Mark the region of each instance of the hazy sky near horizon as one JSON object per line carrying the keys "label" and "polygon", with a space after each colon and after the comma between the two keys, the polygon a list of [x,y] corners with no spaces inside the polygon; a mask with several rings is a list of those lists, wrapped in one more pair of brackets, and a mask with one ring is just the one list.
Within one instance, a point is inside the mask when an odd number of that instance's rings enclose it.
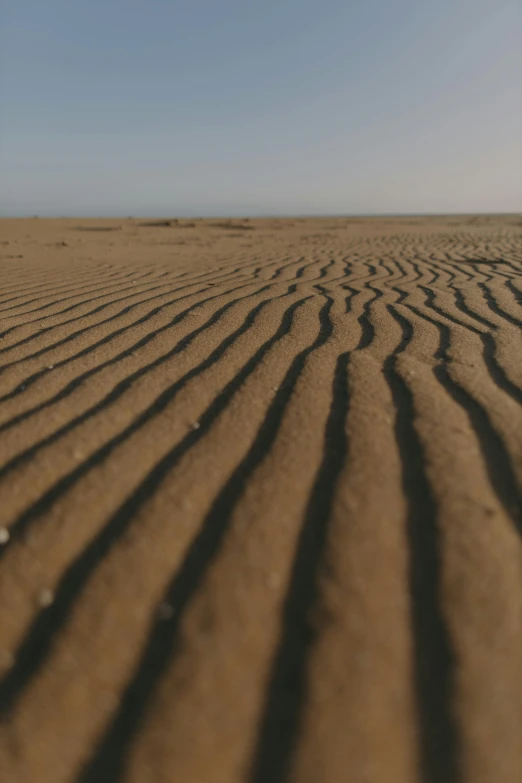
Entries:
{"label": "hazy sky near horizon", "polygon": [[256,0],[2,0],[0,40],[0,215],[176,215],[473,212],[522,211],[522,6],[519,0],[383,0]]}

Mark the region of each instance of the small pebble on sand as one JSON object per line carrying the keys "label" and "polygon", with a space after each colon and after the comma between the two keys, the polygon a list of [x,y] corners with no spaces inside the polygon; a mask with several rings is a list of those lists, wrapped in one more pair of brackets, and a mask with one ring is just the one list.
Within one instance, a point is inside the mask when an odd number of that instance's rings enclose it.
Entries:
{"label": "small pebble on sand", "polygon": [[276,589],[280,583],[280,579],[276,573],[272,573],[267,576],[267,577],[266,581],[267,585],[270,589]]}
{"label": "small pebble on sand", "polygon": [[10,534],[8,529],[4,526],[0,527],[0,545],[4,545],[8,542],[10,538]]}
{"label": "small pebble on sand", "polygon": [[193,430],[198,430],[200,427],[200,423],[197,421],[196,421],[191,424]]}
{"label": "small pebble on sand", "polygon": [[43,608],[47,608],[53,603],[54,599],[54,594],[52,590],[48,588],[43,588],[39,593],[38,597],[38,601],[39,605]]}
{"label": "small pebble on sand", "polygon": [[158,609],[158,618],[161,620],[167,620],[172,618],[174,614],[174,608],[170,604],[166,602],[162,602]]}
{"label": "small pebble on sand", "polygon": [[8,650],[4,648],[0,648],[0,670],[4,670],[12,668],[14,661],[14,657],[12,653]]}

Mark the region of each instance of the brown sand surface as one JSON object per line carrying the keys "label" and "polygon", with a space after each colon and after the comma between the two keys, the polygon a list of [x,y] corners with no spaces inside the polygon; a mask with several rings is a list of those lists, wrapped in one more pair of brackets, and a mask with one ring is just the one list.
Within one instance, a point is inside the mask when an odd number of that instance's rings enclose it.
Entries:
{"label": "brown sand surface", "polygon": [[6,783],[515,783],[522,778],[522,220],[515,216],[393,219],[111,220],[0,220],[0,781]]}

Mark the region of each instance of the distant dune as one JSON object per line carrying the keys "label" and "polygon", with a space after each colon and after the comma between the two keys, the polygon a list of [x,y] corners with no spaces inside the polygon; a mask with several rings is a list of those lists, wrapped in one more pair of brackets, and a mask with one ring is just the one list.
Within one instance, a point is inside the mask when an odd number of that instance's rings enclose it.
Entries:
{"label": "distant dune", "polygon": [[522,778],[522,223],[518,215],[423,218],[0,220],[0,708],[0,779],[5,783],[514,783]]}

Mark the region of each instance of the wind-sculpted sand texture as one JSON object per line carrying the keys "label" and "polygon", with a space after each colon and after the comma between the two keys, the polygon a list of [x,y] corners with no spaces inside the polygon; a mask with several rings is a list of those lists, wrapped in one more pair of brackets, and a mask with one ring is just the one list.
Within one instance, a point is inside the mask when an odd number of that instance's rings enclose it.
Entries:
{"label": "wind-sculpted sand texture", "polygon": [[0,778],[3,783],[513,783],[522,780],[522,220],[510,216],[420,219],[165,220],[0,220]]}

